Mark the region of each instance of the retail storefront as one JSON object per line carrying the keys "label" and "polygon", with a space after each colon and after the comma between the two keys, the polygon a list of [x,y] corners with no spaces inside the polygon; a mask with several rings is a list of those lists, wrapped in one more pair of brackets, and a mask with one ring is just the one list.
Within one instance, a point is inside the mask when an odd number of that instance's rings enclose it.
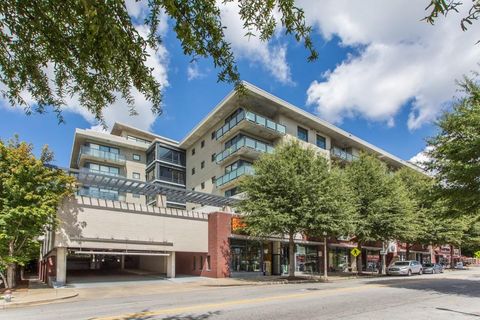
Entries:
{"label": "retail storefront", "polygon": [[330,272],[348,272],[352,270],[352,262],[353,258],[350,253],[351,247],[330,247],[328,250],[328,266]]}

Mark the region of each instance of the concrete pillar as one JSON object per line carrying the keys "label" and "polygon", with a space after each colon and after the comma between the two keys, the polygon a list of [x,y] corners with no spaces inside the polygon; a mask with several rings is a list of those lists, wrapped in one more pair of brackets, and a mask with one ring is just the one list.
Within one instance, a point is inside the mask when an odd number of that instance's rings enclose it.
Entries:
{"label": "concrete pillar", "polygon": [[169,256],[167,258],[167,277],[170,278],[175,278],[175,252],[171,252]]}
{"label": "concrete pillar", "polygon": [[61,285],[63,285],[66,283],[67,255],[67,248],[63,247],[58,247],[56,250],[56,282]]}
{"label": "concrete pillar", "polygon": [[125,268],[125,256],[123,255],[122,254],[120,262],[121,264],[121,270],[124,270]]}
{"label": "concrete pillar", "polygon": [[167,198],[166,196],[161,194],[157,194],[156,199],[155,205],[158,207],[166,208],[167,206]]}

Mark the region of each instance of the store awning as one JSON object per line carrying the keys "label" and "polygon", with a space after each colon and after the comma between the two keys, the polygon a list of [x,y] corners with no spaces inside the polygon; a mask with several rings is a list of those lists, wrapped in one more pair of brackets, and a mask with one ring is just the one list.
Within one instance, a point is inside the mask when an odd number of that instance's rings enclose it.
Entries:
{"label": "store awning", "polygon": [[122,177],[96,173],[74,169],[65,169],[68,173],[76,178],[77,182],[83,186],[96,187],[104,189],[149,196],[154,196],[159,194],[167,196],[168,201],[179,202],[179,203],[186,202],[217,207],[231,206],[236,203],[238,199],[224,197],[175,187],[129,179]]}

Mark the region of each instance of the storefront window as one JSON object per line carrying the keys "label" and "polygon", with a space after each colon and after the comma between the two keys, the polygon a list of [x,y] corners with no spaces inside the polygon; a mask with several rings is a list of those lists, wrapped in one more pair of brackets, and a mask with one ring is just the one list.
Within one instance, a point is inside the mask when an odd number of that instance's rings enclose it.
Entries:
{"label": "storefront window", "polygon": [[318,251],[316,246],[300,245],[296,245],[296,272],[314,273],[318,273],[319,271]]}
{"label": "storefront window", "polygon": [[350,257],[349,248],[330,248],[329,251],[329,267],[330,271],[339,272],[348,272],[351,267],[350,268],[350,264],[349,257]]}
{"label": "storefront window", "polygon": [[[231,267],[232,272],[261,272],[263,267],[263,257],[265,253],[264,250],[264,246],[261,242],[257,241],[253,241],[234,239],[230,239],[231,261]],[[268,255],[268,248],[267,253]]]}

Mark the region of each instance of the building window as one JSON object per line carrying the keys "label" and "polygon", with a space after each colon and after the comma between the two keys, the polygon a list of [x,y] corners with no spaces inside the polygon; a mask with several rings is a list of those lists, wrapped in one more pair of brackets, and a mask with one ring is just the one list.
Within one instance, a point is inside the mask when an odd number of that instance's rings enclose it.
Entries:
{"label": "building window", "polygon": [[196,256],[193,256],[193,270],[197,269],[196,268]]}
{"label": "building window", "polygon": [[306,142],[308,142],[308,130],[301,127],[298,127],[297,130],[297,135],[298,139],[302,140]]}
{"label": "building window", "polygon": [[216,157],[216,153],[213,153],[211,156],[211,161],[214,162]]}
{"label": "building window", "polygon": [[141,180],[140,179],[140,173],[133,172],[132,175],[133,179]]}
{"label": "building window", "polygon": [[193,148],[191,152],[192,156],[195,155],[195,148]]}
{"label": "building window", "polygon": [[238,187],[235,187],[231,189],[225,191],[225,197],[231,197],[237,194],[238,192]]}
{"label": "building window", "polygon": [[127,140],[136,141],[134,142],[139,142],[147,144],[150,144],[151,142],[151,141],[137,137],[129,135],[127,135]]}
{"label": "building window", "polygon": [[157,146],[158,152],[158,159],[162,161],[173,163],[179,165],[185,166],[186,161],[185,160],[185,156],[184,152],[179,151],[170,149],[163,146]]}
{"label": "building window", "polygon": [[316,143],[317,147],[324,149],[326,149],[326,138],[322,136],[317,134],[316,137]]}
{"label": "building window", "polygon": [[[192,191],[195,191],[195,187],[192,187]],[[193,210],[193,209],[192,208],[192,210]]]}
{"label": "building window", "polygon": [[141,161],[141,156],[138,154],[133,154],[133,160],[136,161]]}
{"label": "building window", "polygon": [[205,182],[202,182],[201,184],[201,188],[202,190],[205,189]]}
{"label": "building window", "polygon": [[202,161],[201,164],[201,168],[202,170],[205,166],[205,161]]}
{"label": "building window", "polygon": [[193,176],[195,173],[195,168],[194,166],[191,170]]}
{"label": "building window", "polygon": [[216,135],[216,133],[214,130],[211,134],[211,138],[212,140],[215,139]]}
{"label": "building window", "polygon": [[88,170],[94,173],[104,174],[108,175],[117,176],[121,173],[120,172],[119,168],[102,165],[94,163],[88,163],[87,162],[86,167],[90,169]]}
{"label": "building window", "polygon": [[202,140],[201,143],[201,148],[204,148],[205,144],[205,140]]}
{"label": "building window", "polygon": [[177,170],[172,168],[161,166],[160,165],[159,178],[159,179],[163,181],[172,182],[178,184],[185,185],[185,175],[183,171]]}
{"label": "building window", "polygon": [[215,184],[216,176],[214,176],[211,178],[212,184]]}
{"label": "building window", "polygon": [[204,261],[203,260],[203,256],[200,256],[200,270],[203,270],[203,265]]}
{"label": "building window", "polygon": [[206,258],[206,266],[207,270],[211,270],[210,260],[210,256],[209,254]]}

